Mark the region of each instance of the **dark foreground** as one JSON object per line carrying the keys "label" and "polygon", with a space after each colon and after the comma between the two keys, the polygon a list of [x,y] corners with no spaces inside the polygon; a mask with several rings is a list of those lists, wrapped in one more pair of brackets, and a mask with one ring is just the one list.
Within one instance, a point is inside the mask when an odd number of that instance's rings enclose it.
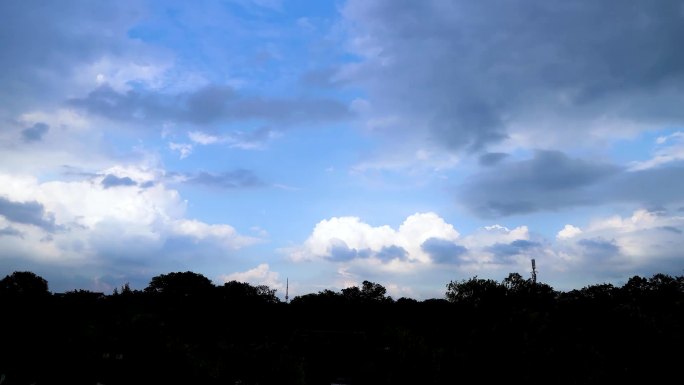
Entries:
{"label": "dark foreground", "polygon": [[684,278],[657,275],[649,279],[635,277],[622,287],[597,285],[566,293],[554,292],[548,285],[534,284],[514,274],[502,282],[475,279],[449,283],[445,300],[416,301],[386,297],[384,287],[366,281],[362,287],[335,292],[327,291],[295,298],[290,304],[280,302],[269,288],[233,282],[216,287],[195,273],[173,273],[156,277],[145,291],[132,291],[126,287],[114,296],[82,291],[53,295],[20,280],[28,277],[5,277],[0,295],[0,384],[334,384],[452,384],[476,382],[567,384],[612,383],[671,383],[681,383],[684,360]]}

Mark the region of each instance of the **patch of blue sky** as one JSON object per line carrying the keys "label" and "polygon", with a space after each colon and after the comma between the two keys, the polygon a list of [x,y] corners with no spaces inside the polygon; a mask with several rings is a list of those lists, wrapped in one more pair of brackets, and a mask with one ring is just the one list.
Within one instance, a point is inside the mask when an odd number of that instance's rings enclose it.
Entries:
{"label": "patch of blue sky", "polygon": [[643,131],[633,138],[616,140],[610,148],[610,155],[613,160],[619,164],[627,166],[631,163],[645,161],[653,157],[655,150],[661,146],[657,143],[659,138],[667,137],[677,132],[684,131],[684,127],[665,127],[655,130]]}

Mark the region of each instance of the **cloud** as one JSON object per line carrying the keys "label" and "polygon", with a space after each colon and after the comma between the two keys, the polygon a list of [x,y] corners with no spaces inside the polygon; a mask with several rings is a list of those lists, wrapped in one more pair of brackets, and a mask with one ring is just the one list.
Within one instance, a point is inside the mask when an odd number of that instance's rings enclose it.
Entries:
{"label": "cloud", "polygon": [[184,183],[196,184],[214,188],[227,189],[247,188],[264,186],[264,182],[259,179],[252,171],[243,169],[232,170],[221,173],[200,172],[196,174],[189,174],[185,175]]}
{"label": "cloud", "polygon": [[[187,261],[192,261],[195,268],[205,263],[215,266],[225,265],[234,251],[259,243],[263,239],[242,234],[228,224],[210,224],[186,216],[186,202],[176,190],[170,189],[159,178],[153,187],[141,187],[158,173],[148,170],[119,166],[99,171],[94,176],[74,181],[50,181],[40,182],[34,177],[0,173],[0,228],[11,226],[22,233],[23,238],[0,236],[0,247],[3,251],[0,267],[19,263],[24,266],[35,266],[42,269],[64,268],[78,266],[79,274],[92,277],[122,274],[126,275],[147,274],[151,271],[185,268]],[[122,188],[105,188],[102,175],[113,175],[120,179],[129,178],[137,184]]]}
{"label": "cloud", "polygon": [[633,171],[605,162],[572,158],[563,153],[555,151],[536,151],[531,159],[509,162],[490,167],[473,175],[460,186],[459,195],[459,202],[479,216],[488,218],[547,211],[554,211],[578,206],[599,205],[608,203],[627,202],[635,203],[640,206],[661,206],[682,202],[684,194],[684,167],[675,164],[661,167],[644,169]]}
{"label": "cloud", "polygon": [[192,144],[185,143],[181,143],[169,142],[168,144],[169,148],[173,151],[178,151],[180,156],[180,159],[184,159],[188,157],[192,152],[193,148]]}
{"label": "cloud", "polygon": [[323,220],[316,225],[311,235],[301,247],[290,250],[290,257],[294,260],[329,259],[335,261],[348,261],[354,259],[365,259],[370,258],[384,263],[391,262],[421,262],[430,263],[430,255],[420,246],[427,240],[431,238],[438,238],[446,240],[458,240],[459,234],[454,228],[435,213],[418,213],[408,217],[396,230],[386,225],[375,227],[365,223],[356,217],[334,217],[328,220]]}
{"label": "cloud", "polygon": [[458,263],[461,256],[469,251],[466,248],[451,241],[433,237],[428,239],[421,244],[421,248],[428,253],[434,262],[439,263]]}
{"label": "cloud", "polygon": [[192,131],[187,134],[189,138],[192,142],[203,145],[207,145],[219,142],[221,139],[216,136],[207,134],[203,132],[199,131]]}
{"label": "cloud", "polygon": [[404,248],[396,245],[392,245],[390,246],[384,246],[380,251],[375,254],[375,257],[382,261],[387,262],[395,259],[402,260],[406,260],[408,253]]}
{"label": "cloud", "polygon": [[224,282],[234,281],[245,282],[255,285],[266,285],[273,289],[283,290],[285,288],[282,282],[279,278],[279,273],[271,271],[269,264],[263,263],[252,269],[242,272],[238,272],[221,276],[220,279]]}
{"label": "cloud", "polygon": [[456,151],[485,149],[506,140],[516,145],[561,148],[571,143],[584,146],[600,144],[602,140],[628,136],[636,132],[664,125],[681,125],[684,121],[684,112],[679,104],[684,92],[684,55],[679,47],[684,28],[681,19],[681,4],[677,1],[652,2],[637,0],[618,6],[607,0],[569,4],[563,1],[489,2],[432,0],[416,2],[398,2],[390,0],[350,0],[342,7],[343,25],[348,33],[347,48],[360,59],[343,68],[337,76],[365,90],[372,108],[364,118],[368,121],[393,119],[386,131],[392,137],[408,136]]}
{"label": "cloud", "polygon": [[60,101],[65,93],[75,95],[96,85],[99,79],[107,79],[113,84],[125,88],[130,81],[148,82],[159,76],[158,68],[165,62],[167,56],[161,50],[142,44],[140,40],[129,38],[128,31],[145,13],[144,4],[122,3],[98,5],[77,1],[65,1],[58,4],[47,4],[30,0],[22,3],[8,2],[0,3],[0,47],[2,47],[3,59],[0,63],[0,80],[4,91],[0,98],[0,113],[13,113],[35,103]]}
{"label": "cloud", "polygon": [[34,142],[42,140],[43,136],[49,131],[49,126],[44,123],[36,123],[30,127],[25,129],[21,131],[22,139],[26,142]]}
{"label": "cloud", "polygon": [[509,156],[509,154],[503,153],[484,153],[486,154],[482,154],[479,158],[479,161],[480,165],[486,166],[490,166],[495,165],[503,160],[507,157]]}
{"label": "cloud", "polygon": [[582,230],[579,228],[575,226],[568,224],[566,224],[562,230],[558,232],[556,238],[559,239],[569,239],[581,234]]}
{"label": "cloud", "polygon": [[541,246],[540,242],[536,242],[522,239],[519,239],[512,242],[505,244],[501,243],[497,243],[486,248],[486,250],[494,254],[498,258],[504,258],[527,253],[532,250]]}
{"label": "cloud", "polygon": [[279,133],[266,127],[262,127],[254,130],[246,131],[237,130],[226,134],[220,135],[215,135],[200,131],[194,131],[188,132],[188,137],[193,143],[201,145],[224,144],[231,148],[237,148],[245,150],[250,150],[261,149],[265,146],[267,142],[279,136]]}
{"label": "cloud", "polygon": [[0,228],[0,236],[13,236],[23,238],[23,236],[22,232],[10,226],[7,226],[3,228]]}
{"label": "cloud", "polygon": [[569,206],[594,203],[595,199],[602,199],[595,185],[618,174],[621,170],[616,166],[605,163],[588,161],[569,157],[561,152],[553,151],[536,151],[532,159],[505,163],[486,170],[470,178],[461,188],[460,196],[464,204],[478,215],[485,217],[497,217],[546,210],[554,210]]}
{"label": "cloud", "polygon": [[606,258],[618,255],[620,251],[614,240],[607,240],[600,238],[595,238],[593,239],[582,239],[577,242],[580,246],[584,248],[584,252],[591,258]]}
{"label": "cloud", "polygon": [[369,249],[358,250],[355,248],[350,248],[345,241],[337,238],[332,238],[330,241],[329,254],[329,258],[333,261],[348,261],[357,258],[362,258],[367,257],[370,253]]}
{"label": "cloud", "polygon": [[350,117],[350,112],[345,105],[335,100],[306,98],[286,99],[268,98],[238,94],[232,87],[220,85],[209,85],[190,92],[175,94],[165,94],[153,91],[129,90],[125,92],[119,92],[106,85],[102,85],[89,93],[85,98],[74,98],[70,100],[71,106],[85,110],[89,113],[124,122],[161,122],[174,121],[194,124],[201,126],[222,122],[229,122],[251,120],[287,124],[318,123],[316,122],[344,120]]}
{"label": "cloud", "polygon": [[45,207],[40,203],[36,201],[20,202],[12,201],[0,195],[0,215],[12,222],[19,224],[27,224],[36,226],[46,231],[51,232],[56,230],[54,215],[45,211]]}
{"label": "cloud", "polygon": [[102,179],[101,184],[105,189],[114,187],[123,186],[135,186],[138,184],[134,180],[129,177],[121,177],[121,178],[111,174],[108,174]]}
{"label": "cloud", "polygon": [[597,217],[584,227],[567,225],[557,233],[573,235],[548,239],[530,232],[527,226],[509,228],[499,225],[485,226],[463,236],[458,235],[454,227],[433,213],[416,214],[408,217],[397,230],[387,226],[372,226],[354,217],[333,218],[319,222],[314,228],[311,235],[300,245],[286,250],[292,260],[301,262],[333,264],[338,273],[329,279],[341,287],[364,279],[389,280],[395,284],[415,288],[417,293],[425,292],[426,282],[432,282],[436,279],[452,280],[478,276],[500,280],[512,272],[529,273],[531,259],[536,259],[540,280],[565,290],[599,282],[619,283],[634,275],[650,275],[658,272],[681,274],[681,249],[684,245],[681,232],[684,227],[684,218],[676,211],[660,211],[636,210],[629,216]]}

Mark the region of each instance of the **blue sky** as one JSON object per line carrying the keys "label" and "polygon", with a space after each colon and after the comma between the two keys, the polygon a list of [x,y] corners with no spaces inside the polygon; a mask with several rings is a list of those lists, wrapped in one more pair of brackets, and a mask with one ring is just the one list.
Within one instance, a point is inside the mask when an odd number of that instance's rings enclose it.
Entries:
{"label": "blue sky", "polygon": [[536,258],[541,280],[565,290],[603,282],[622,283],[631,275],[682,274],[684,237],[684,58],[679,44],[684,36],[684,5],[679,1],[579,1],[519,1],[505,2],[352,0],[342,1],[237,0],[231,1],[173,2],[4,1],[0,10],[0,274],[29,269],[47,278],[54,292],[80,288],[109,292],[125,283],[142,289],[153,275],[182,270],[201,272],[218,284],[233,279],[272,286],[283,296],[286,277],[293,295],[357,285],[365,279],[384,284],[392,296],[442,297],[447,282],[475,276],[502,279],[511,271],[529,275],[529,259]]}

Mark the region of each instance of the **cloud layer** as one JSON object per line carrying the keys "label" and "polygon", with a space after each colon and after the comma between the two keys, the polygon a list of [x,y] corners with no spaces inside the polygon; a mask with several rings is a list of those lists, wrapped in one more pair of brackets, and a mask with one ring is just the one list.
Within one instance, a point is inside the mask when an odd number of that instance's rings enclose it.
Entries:
{"label": "cloud layer", "polygon": [[559,151],[536,151],[531,159],[504,162],[488,168],[470,177],[459,189],[459,201],[471,211],[482,217],[488,218],[547,211],[556,211],[578,206],[610,204],[628,202],[643,207],[681,204],[684,200],[684,167],[675,163],[661,167],[629,169],[611,163],[573,158]]}
{"label": "cloud layer", "polygon": [[517,145],[560,146],[569,144],[592,145],[597,141],[587,141],[587,137],[602,139],[628,136],[635,131],[684,122],[684,113],[680,106],[684,93],[684,57],[679,46],[684,33],[682,3],[676,0],[655,2],[632,0],[618,4],[605,0],[588,2],[542,1],[479,2],[435,0],[412,2],[349,0],[343,7],[344,24],[349,32],[348,49],[360,57],[360,61],[347,66],[337,76],[366,89],[371,107],[366,117],[369,124],[396,137],[398,132],[410,133],[417,139],[429,137],[432,142],[452,150],[480,150],[508,139]]}

